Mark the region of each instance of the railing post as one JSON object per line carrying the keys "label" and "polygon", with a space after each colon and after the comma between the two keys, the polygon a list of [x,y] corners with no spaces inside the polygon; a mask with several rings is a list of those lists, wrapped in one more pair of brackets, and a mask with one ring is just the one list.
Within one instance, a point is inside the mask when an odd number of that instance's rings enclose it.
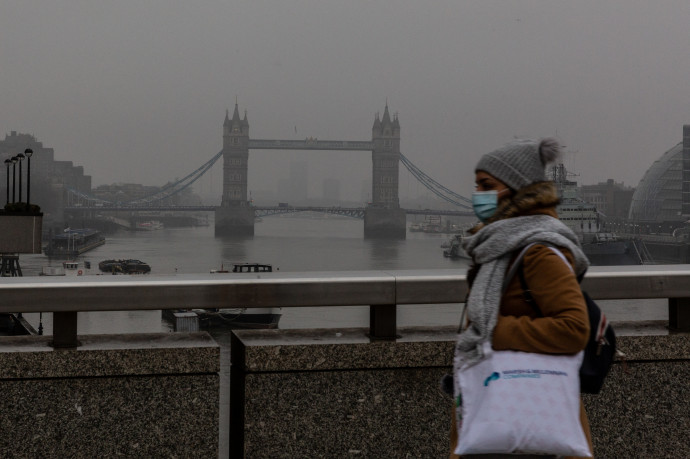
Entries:
{"label": "railing post", "polygon": [[232,369],[230,372],[230,397],[232,408],[229,414],[229,457],[234,458],[241,458],[245,457],[245,440],[244,436],[245,430],[245,407],[246,377],[245,354],[246,350],[243,342],[237,336],[234,332],[231,332],[231,365]]}
{"label": "railing post", "polygon": [[370,330],[369,337],[373,340],[394,340],[399,337],[397,334],[397,306],[394,304],[390,305],[370,305]]}
{"label": "railing post", "polygon": [[690,298],[669,298],[668,310],[669,314],[669,328],[674,331],[690,332]]}
{"label": "railing post", "polygon": [[70,312],[55,312],[53,315],[53,339],[50,345],[57,349],[75,349],[81,344],[77,338],[77,311],[72,311]]}

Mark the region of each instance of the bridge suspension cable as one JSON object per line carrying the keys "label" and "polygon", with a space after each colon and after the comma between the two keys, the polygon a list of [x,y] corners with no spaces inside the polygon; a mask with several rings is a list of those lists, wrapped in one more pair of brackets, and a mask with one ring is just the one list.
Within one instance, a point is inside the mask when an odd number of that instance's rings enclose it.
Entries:
{"label": "bridge suspension cable", "polygon": [[442,185],[429,176],[416,166],[400,152],[400,161],[413,176],[428,189],[441,198],[450,203],[468,210],[472,210],[471,204],[471,200],[453,191]]}
{"label": "bridge suspension cable", "polygon": [[160,201],[182,191],[194,183],[210,169],[219,160],[223,153],[222,150],[208,161],[191,173],[176,182],[169,183],[162,187],[157,193],[141,198],[129,201],[123,204],[130,205],[145,205],[150,204],[156,201]]}
{"label": "bridge suspension cable", "polygon": [[201,166],[181,179],[167,184],[155,193],[141,198],[123,202],[115,202],[103,199],[97,197],[71,188],[67,188],[71,195],[88,203],[115,204],[119,206],[148,206],[155,202],[159,202],[180,192],[190,186],[208,171],[222,156],[222,150]]}
{"label": "bridge suspension cable", "polygon": [[[115,202],[102,199],[92,195],[70,188],[68,190],[72,196],[80,200],[89,203],[115,204],[119,206],[151,206],[154,202],[159,202],[176,194],[189,187],[213,167],[216,162],[222,157],[222,150],[204,164],[183,178],[167,184],[155,193],[144,197],[124,202]],[[440,198],[454,205],[471,211],[471,200],[447,188],[426,174],[401,153],[400,160],[409,172],[424,186]]]}

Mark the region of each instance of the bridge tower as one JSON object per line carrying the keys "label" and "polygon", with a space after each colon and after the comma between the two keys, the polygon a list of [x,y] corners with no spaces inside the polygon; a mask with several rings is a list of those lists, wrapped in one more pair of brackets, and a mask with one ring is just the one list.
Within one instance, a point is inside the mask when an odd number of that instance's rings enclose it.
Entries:
{"label": "bridge tower", "polygon": [[397,114],[391,119],[387,103],[381,120],[377,112],[372,129],[372,165],[373,169],[372,178],[372,199],[365,210],[364,227],[364,237],[374,238],[381,237],[406,238],[406,213],[399,205],[399,172],[400,150],[400,126]]}
{"label": "bridge tower", "polygon": [[223,192],[221,206],[215,211],[215,236],[250,236],[254,234],[254,210],[248,200],[247,186],[249,147],[249,125],[246,112],[243,119],[240,118],[237,102],[234,108],[233,116],[231,120],[227,111],[223,125]]}

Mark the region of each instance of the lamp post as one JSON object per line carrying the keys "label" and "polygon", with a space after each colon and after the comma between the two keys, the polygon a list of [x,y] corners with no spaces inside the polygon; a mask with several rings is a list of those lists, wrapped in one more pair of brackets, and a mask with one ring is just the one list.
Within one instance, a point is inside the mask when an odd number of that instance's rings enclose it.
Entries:
{"label": "lamp post", "polygon": [[19,201],[17,202],[21,203],[22,201],[22,161],[25,157],[23,153],[16,154],[19,164]]}
{"label": "lamp post", "polygon": [[12,162],[11,159],[7,158],[4,162],[6,165],[7,175],[6,196],[6,204],[9,204],[9,195],[10,197],[9,186],[10,181],[9,178],[9,166]]}
{"label": "lamp post", "polygon": [[16,173],[15,175],[16,168],[16,164],[18,160],[19,159],[15,156],[11,158],[11,160],[13,165],[12,180],[12,202],[14,203],[16,202],[15,198],[16,194],[15,195],[16,187]]}
{"label": "lamp post", "polygon": [[27,148],[26,150],[25,148],[24,155],[26,156],[27,160],[27,210],[29,210],[30,206],[30,159],[33,154],[33,150],[31,148]]}

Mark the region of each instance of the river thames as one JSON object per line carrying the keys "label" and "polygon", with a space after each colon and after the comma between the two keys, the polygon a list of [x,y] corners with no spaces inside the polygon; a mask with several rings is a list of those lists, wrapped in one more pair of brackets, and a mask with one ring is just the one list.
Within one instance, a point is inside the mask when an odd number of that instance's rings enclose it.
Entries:
{"label": "river thames", "polygon": [[[363,221],[355,218],[316,214],[289,214],[281,216],[268,217],[256,223],[254,238],[238,239],[215,238],[213,223],[209,226],[189,228],[166,228],[154,231],[120,232],[106,236],[106,244],[82,255],[78,261],[90,261],[92,268],[87,274],[100,274],[97,268],[98,262],[107,259],[136,258],[151,265],[151,275],[172,276],[191,273],[209,273],[211,269],[228,268],[233,262],[254,262],[271,264],[277,272],[425,269],[451,269],[466,270],[468,261],[445,258],[441,246],[450,236],[445,234],[409,233],[407,240],[372,240],[363,238]],[[368,325],[368,307],[354,308],[294,308],[282,311],[280,328],[347,327]],[[160,324],[160,317],[147,312],[114,313],[105,321],[91,320],[91,316],[99,316],[103,313],[80,314],[79,333],[107,333],[148,331],[167,327],[166,323]],[[398,318],[402,325],[448,325],[456,322],[459,315],[459,305],[437,306],[418,315],[402,307]],[[59,266],[65,259],[50,259],[42,255],[22,255],[20,261],[24,276],[39,275],[43,266]],[[44,318],[44,326],[49,333],[50,321]]]}
{"label": "river thames", "polygon": [[[305,213],[268,217],[256,223],[254,238],[238,239],[215,238],[213,225],[189,228],[165,228],[153,231],[121,232],[106,236],[106,244],[82,255],[78,261],[91,261],[92,269],[85,274],[98,274],[98,262],[107,259],[138,259],[150,264],[152,275],[173,276],[177,274],[202,273],[238,262],[272,263],[275,272],[430,269],[455,269],[466,272],[468,260],[444,258],[441,244],[449,239],[449,235],[408,231],[406,240],[363,239],[363,220],[340,216]],[[347,327],[368,325],[368,307],[355,308],[293,308],[282,311],[281,328]],[[160,320],[160,313],[130,312],[81,314],[79,332],[84,334],[134,332],[169,330],[169,326]],[[667,313],[663,299],[634,301],[602,302],[609,319],[615,321],[665,319]],[[402,306],[398,314],[399,325],[454,325],[460,316],[460,305],[435,305],[422,307]],[[50,259],[43,255],[21,255],[20,260],[24,276],[38,276],[43,266],[60,266],[63,259]],[[50,333],[50,320],[44,317],[44,327]],[[96,319],[108,315],[107,321]]]}

